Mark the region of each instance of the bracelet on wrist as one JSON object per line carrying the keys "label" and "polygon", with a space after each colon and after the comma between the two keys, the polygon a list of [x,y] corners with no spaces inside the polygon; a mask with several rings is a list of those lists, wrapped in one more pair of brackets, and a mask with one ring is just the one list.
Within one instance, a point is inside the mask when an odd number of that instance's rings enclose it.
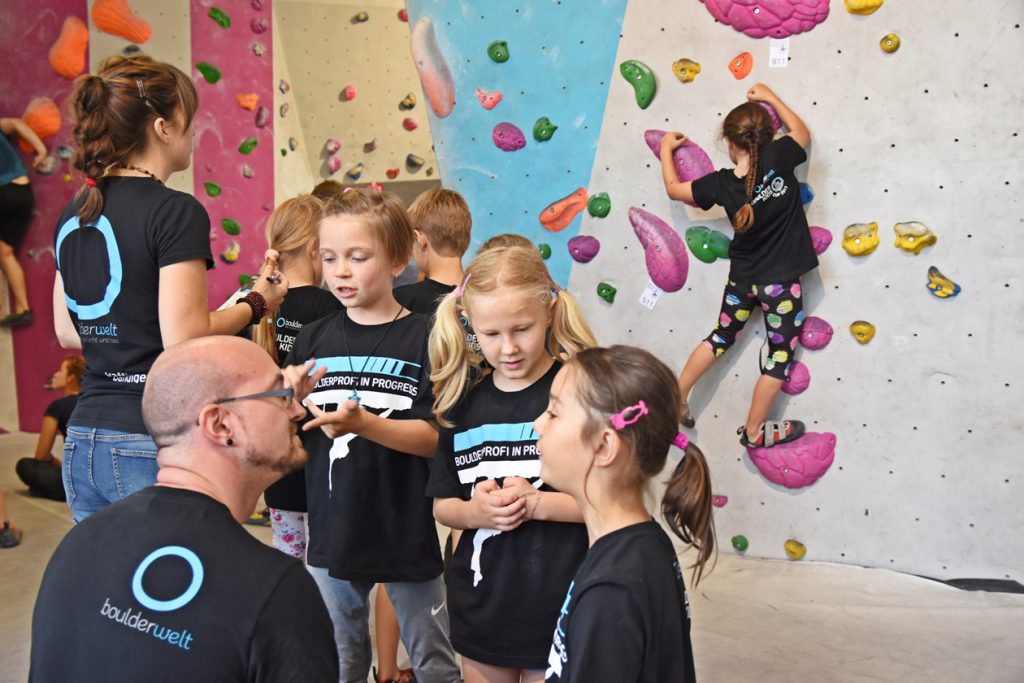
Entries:
{"label": "bracelet on wrist", "polygon": [[243,303],[248,304],[252,310],[252,316],[249,324],[254,325],[260,322],[266,313],[268,309],[267,303],[264,297],[256,291],[250,291],[247,295],[236,300],[236,304]]}

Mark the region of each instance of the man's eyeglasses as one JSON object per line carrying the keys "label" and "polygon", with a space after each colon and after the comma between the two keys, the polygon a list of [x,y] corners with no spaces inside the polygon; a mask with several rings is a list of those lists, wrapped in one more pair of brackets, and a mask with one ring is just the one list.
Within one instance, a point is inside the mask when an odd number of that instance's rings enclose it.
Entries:
{"label": "man's eyeglasses", "polygon": [[286,387],[281,389],[253,394],[231,397],[221,398],[211,402],[215,404],[221,404],[234,401],[265,398],[275,398],[279,397],[284,399],[285,403],[290,403],[294,398],[294,387]]}

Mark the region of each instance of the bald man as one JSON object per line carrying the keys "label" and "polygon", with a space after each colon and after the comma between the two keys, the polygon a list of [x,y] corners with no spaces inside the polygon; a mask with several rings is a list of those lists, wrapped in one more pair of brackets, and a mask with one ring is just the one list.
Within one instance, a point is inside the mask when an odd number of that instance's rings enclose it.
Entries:
{"label": "bald man", "polygon": [[315,583],[301,562],[257,541],[239,525],[252,513],[260,493],[279,478],[303,465],[307,457],[296,435],[296,423],[305,413],[270,357],[252,342],[232,337],[206,337],[179,344],[163,352],[150,369],[142,401],[143,418],[159,450],[157,483],[99,511],[73,528],[55,551],[43,577],[33,616],[30,681],[338,681],[338,663],[332,624]]}

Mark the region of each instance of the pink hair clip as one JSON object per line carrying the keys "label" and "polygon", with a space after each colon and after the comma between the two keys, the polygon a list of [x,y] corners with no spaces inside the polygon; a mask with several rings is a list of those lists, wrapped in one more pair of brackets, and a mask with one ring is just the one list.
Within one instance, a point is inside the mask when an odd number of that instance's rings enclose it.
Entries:
{"label": "pink hair clip", "polygon": [[673,445],[682,450],[685,450],[689,443],[689,439],[687,435],[680,432],[674,438],[672,442]]}
{"label": "pink hair clip", "polygon": [[618,413],[608,417],[614,428],[618,431],[638,421],[642,416],[647,415],[649,411],[644,401],[640,400],[637,404],[625,408]]}
{"label": "pink hair clip", "polygon": [[461,299],[465,292],[465,288],[471,276],[471,272],[467,272],[464,277],[462,282],[455,290],[455,294],[457,298]]}

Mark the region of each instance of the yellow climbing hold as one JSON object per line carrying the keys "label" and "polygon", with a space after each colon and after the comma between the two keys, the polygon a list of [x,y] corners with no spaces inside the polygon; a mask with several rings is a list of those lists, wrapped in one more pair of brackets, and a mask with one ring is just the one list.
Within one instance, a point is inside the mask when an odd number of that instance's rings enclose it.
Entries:
{"label": "yellow climbing hold", "polygon": [[876,11],[883,4],[884,0],[845,0],[845,6],[849,14],[868,15]]}
{"label": "yellow climbing hold", "polygon": [[887,53],[895,53],[899,48],[901,43],[900,38],[896,33],[888,33],[880,41],[880,46],[883,51]]}
{"label": "yellow climbing hold", "polygon": [[893,228],[896,235],[895,247],[914,254],[919,254],[923,249],[936,243],[938,238],[927,226],[919,222],[912,221],[908,222],[896,223]]}
{"label": "yellow climbing hold", "polygon": [[696,76],[701,70],[701,65],[697,62],[686,58],[682,58],[674,62],[672,66],[673,72],[680,81],[684,83],[692,83]]}
{"label": "yellow climbing hold", "polygon": [[852,323],[849,328],[851,333],[856,341],[862,345],[865,345],[871,341],[875,335],[876,331],[875,325],[863,320],[859,320]]}
{"label": "yellow climbing hold", "polygon": [[878,229],[877,221],[869,223],[858,223],[850,225],[844,230],[842,244],[845,251],[852,257],[865,256],[873,252],[879,244]]}
{"label": "yellow climbing hold", "polygon": [[800,560],[805,556],[807,549],[805,545],[793,539],[790,539],[785,542],[784,547],[787,556],[794,560]]}

